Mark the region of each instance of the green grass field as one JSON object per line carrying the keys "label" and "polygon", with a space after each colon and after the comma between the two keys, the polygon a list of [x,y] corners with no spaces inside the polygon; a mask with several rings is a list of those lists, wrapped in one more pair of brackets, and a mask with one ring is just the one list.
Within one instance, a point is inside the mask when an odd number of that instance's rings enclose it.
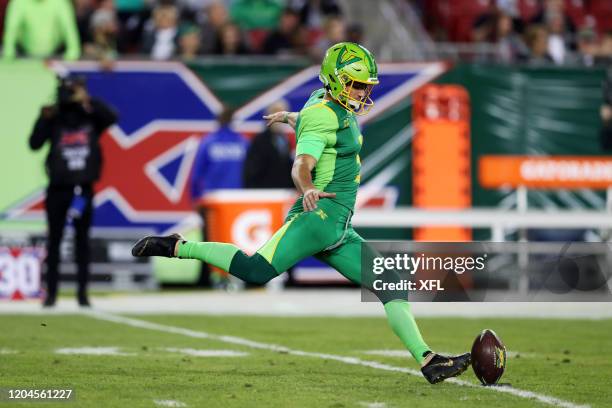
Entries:
{"label": "green grass field", "polygon": [[[372,350],[401,350],[401,345],[388,328],[384,318],[316,318],[216,317],[196,315],[159,315],[129,316],[139,322],[152,322],[165,326],[135,327],[82,314],[49,315],[0,315],[0,387],[33,388],[73,388],[76,396],[75,401],[56,403],[30,403],[29,406],[130,407],[176,406],[201,407],[420,407],[503,407],[548,406],[531,399],[478,386],[471,387],[463,383],[444,383],[432,386],[422,378],[409,373],[380,369],[389,366],[418,370],[417,364],[407,356],[371,355]],[[612,406],[612,358],[608,353],[612,348],[612,320],[595,321],[523,319],[453,319],[431,318],[419,320],[425,338],[437,351],[462,352],[469,348],[474,337],[484,328],[493,328],[505,342],[510,353],[507,370],[501,382],[511,384],[513,389],[533,392],[550,399],[549,406],[589,405],[593,407]],[[57,348],[110,347],[127,355],[57,354]],[[236,351],[246,353],[240,356],[196,356],[185,354],[183,349]],[[476,380],[470,369],[460,379],[476,385]],[[284,346],[292,350],[272,351],[268,344]],[[375,361],[385,365],[375,367],[364,365],[363,361]],[[204,332],[224,336],[237,336],[205,338]],[[24,403],[4,402],[8,406],[28,406]],[[242,338],[258,343],[245,343]]]}

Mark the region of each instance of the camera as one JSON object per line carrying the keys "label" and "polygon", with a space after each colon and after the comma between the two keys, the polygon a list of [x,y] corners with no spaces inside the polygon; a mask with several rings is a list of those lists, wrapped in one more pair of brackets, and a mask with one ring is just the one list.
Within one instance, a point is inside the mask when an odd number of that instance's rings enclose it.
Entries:
{"label": "camera", "polygon": [[59,83],[57,90],[57,103],[60,105],[66,105],[74,103],[74,96],[78,87],[85,87],[86,83],[84,78],[80,76],[69,76],[65,77],[58,77]]}

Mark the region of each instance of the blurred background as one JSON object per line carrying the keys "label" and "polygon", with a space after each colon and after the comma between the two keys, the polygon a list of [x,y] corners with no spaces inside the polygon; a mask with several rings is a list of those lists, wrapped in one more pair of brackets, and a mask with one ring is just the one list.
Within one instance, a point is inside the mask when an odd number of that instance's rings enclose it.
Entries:
{"label": "blurred background", "polygon": [[[117,113],[118,121],[104,131],[100,140],[103,159],[101,178],[94,184],[90,287],[95,291],[132,291],[205,287],[221,290],[242,290],[240,284],[198,262],[162,259],[136,260],[130,254],[131,245],[144,234],[180,232],[190,239],[232,241],[249,253],[256,251],[280,225],[295,195],[289,177],[296,137],[287,125],[265,129],[262,114],[283,110],[297,111],[318,86],[318,65],[327,47],[342,40],[363,43],[378,59],[381,84],[372,92],[376,105],[368,116],[360,117],[363,135],[361,186],[354,226],[365,238],[382,240],[538,242],[540,254],[558,255],[563,242],[609,242],[612,225],[612,63],[612,2],[608,0],[225,0],[0,0],[0,41],[3,56],[0,66],[0,181],[0,297],[14,300],[42,297],[47,224],[43,209],[48,179],[43,166],[48,150],[32,152],[27,143],[42,106],[55,105],[58,76],[74,75],[83,78],[89,95],[106,103]],[[310,258],[267,286],[272,292],[287,286],[315,287],[348,285],[339,274]],[[532,283],[519,248],[511,257],[497,259],[505,290],[529,291]],[[72,228],[68,226],[60,248],[62,288],[75,287],[77,265]],[[610,251],[593,254],[592,264],[609,279]]]}

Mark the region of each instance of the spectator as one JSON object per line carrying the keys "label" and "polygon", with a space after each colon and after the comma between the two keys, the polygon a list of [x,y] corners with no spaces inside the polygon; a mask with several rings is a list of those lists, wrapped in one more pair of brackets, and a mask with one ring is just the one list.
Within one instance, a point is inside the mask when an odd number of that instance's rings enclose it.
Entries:
{"label": "spectator", "polygon": [[[284,130],[286,125],[280,122],[274,122],[262,132],[255,136],[247,151],[243,172],[244,188],[263,189],[295,189],[291,174],[293,163],[293,154],[291,146]],[[279,100],[269,106],[266,110],[266,115],[271,115],[278,112],[286,112],[290,109],[288,103],[284,100]],[[286,286],[294,285],[293,267],[287,271],[288,275]],[[260,285],[247,285],[248,287]]]}
{"label": "spectator", "polygon": [[298,10],[301,24],[309,28],[322,29],[326,20],[331,17],[342,17],[342,11],[336,0],[294,0],[290,2],[291,9]]}
{"label": "spectator", "polygon": [[587,67],[591,67],[595,65],[597,54],[598,56],[599,48],[597,41],[597,36],[594,30],[587,28],[582,28],[577,35],[577,63]]}
{"label": "spectator", "polygon": [[500,8],[496,2],[492,2],[486,12],[478,16],[473,23],[471,37],[473,42],[481,42],[496,43],[502,34],[510,36],[522,32],[522,22],[514,16],[512,8],[508,4]]}
{"label": "spectator", "polygon": [[322,59],[327,49],[328,49],[333,45],[347,40],[347,33],[345,21],[340,17],[331,17],[326,20],[324,27],[324,36],[313,46],[312,51],[313,57],[316,61]]}
{"label": "spectator", "polygon": [[92,216],[93,185],[101,174],[102,160],[99,140],[103,132],[117,120],[116,114],[102,101],[90,98],[83,80],[71,77],[62,80],[58,88],[56,104],[43,108],[30,137],[29,143],[32,150],[38,150],[48,141],[50,147],[45,166],[49,177],[49,184],[46,192],[45,207],[48,225],[46,286],[47,294],[43,304],[47,308],[55,305],[59,278],[60,244],[67,219],[74,225],[78,288],[77,295],[79,306],[89,306],[87,291],[90,257],[89,232]]}
{"label": "spectator", "polygon": [[598,52],[598,55],[596,59],[596,63],[600,65],[605,65],[612,66],[612,31],[607,31],[609,32],[605,33],[601,40]]}
{"label": "spectator", "polygon": [[153,21],[148,21],[143,40],[142,51],[150,55],[153,60],[166,60],[172,58],[175,53],[176,49],[178,29],[178,10],[176,6],[167,2],[166,4],[159,4],[153,11]]}
{"label": "spectator", "polygon": [[571,38],[571,34],[568,32],[564,16],[561,12],[548,12],[546,22],[548,30],[548,43],[547,45],[548,53],[556,65],[562,65],[566,63],[570,52]]}
{"label": "spectator", "polygon": [[178,36],[179,54],[179,58],[184,61],[192,60],[200,55],[201,43],[201,34],[200,30],[196,25],[189,23],[185,23],[180,27]]}
{"label": "spectator", "polygon": [[500,12],[497,17],[495,32],[495,38],[497,45],[497,60],[506,63],[511,63],[526,59],[529,53],[528,49],[518,34],[513,30],[513,21],[511,16],[503,12]]}
{"label": "spectator", "polygon": [[250,53],[243,38],[240,28],[235,23],[227,23],[221,27],[216,47],[214,51],[215,55],[223,55],[227,56],[232,55],[244,55]]}
{"label": "spectator", "polygon": [[300,24],[298,12],[288,8],[283,11],[278,24],[278,28],[269,34],[264,43],[263,48],[263,53],[268,54],[276,55],[283,54],[295,54],[302,46],[299,36],[304,34],[300,29]]}
{"label": "spectator", "polygon": [[220,41],[220,34],[224,26],[229,23],[228,13],[227,9],[223,3],[219,1],[215,1],[206,8],[206,19],[199,24],[202,28],[201,33],[201,45],[203,53],[207,54],[214,53]]}
{"label": "spectator", "polygon": [[92,0],[75,0],[74,2],[75,14],[79,36],[82,45],[83,44],[93,41],[92,40],[90,29],[91,25],[91,17],[95,9],[95,7]]}
{"label": "spectator", "polygon": [[531,19],[530,24],[548,25],[550,21],[560,17],[562,21],[562,25],[568,32],[571,37],[576,30],[575,24],[565,11],[565,7],[564,0],[544,0],[541,10]]}
{"label": "spectator", "polygon": [[[248,143],[244,137],[230,128],[233,112],[230,108],[226,107],[218,117],[219,128],[214,132],[203,138],[198,149],[191,174],[190,193],[193,204],[198,211],[203,221],[202,235],[204,241],[208,235],[206,229],[208,225],[206,210],[200,203],[205,194],[218,189],[235,189],[242,188],[243,165],[246,154]],[[227,283],[224,276],[211,275],[207,265],[203,263],[199,284],[203,286],[222,286]]]}
{"label": "spectator", "polygon": [[55,55],[63,44],[65,48],[64,58],[68,60],[75,60],[79,58],[81,51],[77,25],[73,7],[69,0],[19,0],[9,2],[5,19],[5,25],[3,55],[6,60],[16,58],[19,49],[27,56],[45,58]]}
{"label": "spectator", "polygon": [[241,29],[246,30],[261,29],[272,30],[276,27],[285,4],[285,0],[234,0],[231,5],[230,10],[231,20],[240,26]]}
{"label": "spectator", "polygon": [[347,31],[347,41],[355,43],[362,44],[365,42],[364,35],[364,30],[363,25],[357,22],[353,22],[348,26]]}
{"label": "spectator", "polygon": [[202,22],[200,13],[205,10],[209,8],[212,4],[220,2],[217,0],[176,0],[176,5],[180,8],[183,20],[188,20],[195,23],[202,23]]}
{"label": "spectator", "polygon": [[217,189],[242,188],[242,178],[243,164],[248,143],[244,137],[231,129],[231,125],[233,113],[232,109],[226,107],[218,117],[219,128],[215,132],[210,134],[203,139],[198,149],[193,168],[191,183],[191,197],[196,202],[207,192]]}
{"label": "spectator", "polygon": [[120,31],[118,35],[118,41],[117,46],[119,51],[123,53],[137,52],[141,49],[140,45],[142,38],[145,24],[150,17],[151,13],[147,6],[148,0],[114,0],[115,5],[119,22],[119,27]]}
{"label": "spectator", "polygon": [[[244,164],[243,177],[245,188],[294,188],[293,182],[291,176],[291,170],[293,162],[292,154],[290,145],[284,130],[284,124],[276,122],[262,132],[255,136],[250,145],[246,155],[246,159]],[[269,106],[266,112],[267,115],[288,110],[288,102],[281,100]]]}
{"label": "spectator", "polygon": [[552,62],[552,58],[548,54],[548,32],[545,27],[538,25],[533,25],[528,28],[526,34],[526,42],[530,52],[528,62],[533,65],[538,65],[549,64]]}
{"label": "spectator", "polygon": [[117,45],[118,23],[117,17],[115,13],[107,9],[98,9],[93,14],[91,18],[91,36],[92,40],[84,45],[84,53],[86,57],[99,60],[106,63],[109,63],[115,60],[117,56]]}

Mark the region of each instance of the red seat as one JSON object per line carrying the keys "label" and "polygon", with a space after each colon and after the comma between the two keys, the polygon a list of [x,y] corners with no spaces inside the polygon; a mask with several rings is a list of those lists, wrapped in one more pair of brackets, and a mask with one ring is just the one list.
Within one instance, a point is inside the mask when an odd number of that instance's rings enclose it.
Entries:
{"label": "red seat", "polygon": [[463,42],[471,41],[471,35],[474,23],[477,18],[488,11],[490,7],[490,0],[458,0],[454,2],[450,8],[450,13],[449,36],[452,41]]}
{"label": "red seat", "polygon": [[538,0],[519,0],[518,4],[519,14],[522,20],[527,23],[529,22],[540,12],[541,8]]}
{"label": "red seat", "polygon": [[597,27],[600,33],[606,32],[612,30],[612,0],[590,0],[589,10],[590,14],[596,18],[597,22]]}
{"label": "red seat", "polygon": [[324,33],[321,29],[315,28],[309,28],[308,31],[307,41],[309,46],[313,46],[314,45],[323,37]]}
{"label": "red seat", "polygon": [[586,16],[587,14],[586,9],[585,0],[565,0],[564,5],[564,9],[565,13],[569,16],[576,27],[580,27],[584,25]]}
{"label": "red seat", "polygon": [[261,51],[264,43],[270,31],[263,29],[254,29],[247,32],[247,38],[249,43],[250,49],[257,53]]}

